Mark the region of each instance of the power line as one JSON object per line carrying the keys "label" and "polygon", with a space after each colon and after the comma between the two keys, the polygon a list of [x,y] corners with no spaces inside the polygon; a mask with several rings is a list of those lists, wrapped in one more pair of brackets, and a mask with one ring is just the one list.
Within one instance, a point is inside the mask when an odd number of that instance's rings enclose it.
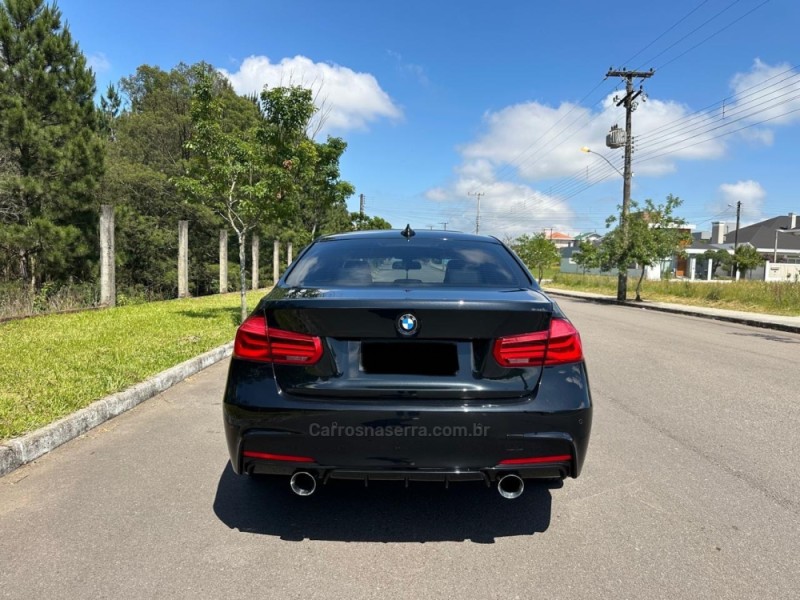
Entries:
{"label": "power line", "polygon": [[694,29],[680,38],[675,42],[654,56],[644,64],[653,64],[655,60],[667,52],[716,19],[742,0],[735,0],[720,11],[714,14],[713,16],[702,23]]}
{"label": "power line", "polygon": [[[523,165],[534,164],[570,139],[577,131],[572,132],[569,137],[565,137],[566,133],[581,119],[586,119],[587,115],[582,115],[572,121],[568,125],[546,140],[546,143],[561,137],[562,142],[553,147],[543,144],[524,161],[518,162],[520,157],[528,153],[530,149],[541,141],[559,124],[565,119],[589,96],[608,79],[605,78],[587,93],[577,104],[572,106],[568,112],[552,125],[541,135],[496,172],[496,177],[500,177],[515,166],[519,171]],[[652,61],[664,54],[726,12],[741,0],[735,0],[733,2],[684,36],[653,57]],[[662,38],[670,31],[693,14],[707,2],[703,2],[690,11],[632,57],[631,60]],[[672,62],[731,26],[770,0],[765,0],[762,4],[741,16],[677,57],[664,64],[661,68]],[[580,127],[587,126],[603,113],[594,116],[588,115],[588,121]],[[600,103],[602,99],[593,104],[590,109]]]}
{"label": "power line", "polygon": [[[718,135],[707,138],[696,143],[685,146],[669,151],[639,159],[639,162],[644,162],[683,150],[722,137],[768,122],[793,114],[800,111],[800,107],[775,116],[756,122],[744,126],[731,131],[725,132]],[[692,136],[686,140],[694,138],[698,136]]]}
{"label": "power line", "polygon": [[[669,122],[655,129],[649,131],[637,137],[638,140],[649,139],[657,135],[662,134],[674,129],[687,127],[691,124],[697,124],[698,120],[702,121],[713,118],[713,113],[708,109],[720,107],[724,109],[726,100],[730,98],[736,98],[737,102],[732,107],[737,108],[748,104],[765,96],[761,95],[746,102],[742,102],[745,98],[750,98],[756,94],[767,89],[767,86],[760,89],[755,89],[760,87],[768,81],[791,70],[795,67],[781,73],[742,91],[756,90],[746,94],[737,94],[733,96],[728,96],[719,101],[713,103],[686,116]],[[777,82],[773,86],[789,80],[799,78],[800,74],[795,73]],[[800,83],[799,80],[779,88],[773,91],[780,91],[786,88]],[[730,115],[730,113],[722,115],[726,117]]]}
{"label": "power line", "polygon": [[700,4],[677,21],[656,38],[627,60],[621,63],[626,65],[629,64],[637,57],[661,39],[668,33],[693,14],[709,1],[708,0],[704,0]]}
{"label": "power line", "polygon": [[[590,95],[605,82],[605,78],[582,98],[578,105],[573,105],[569,111],[515,157],[511,162],[507,163],[496,172],[496,176],[499,177],[515,167],[519,170],[525,165],[531,165],[562,145],[578,132],[574,130],[567,138],[566,134],[577,123],[583,119],[588,121],[580,125],[582,129],[600,117],[602,113],[593,116],[584,114],[575,119],[549,139],[548,142],[557,137],[562,137],[561,143],[550,147],[543,145],[523,161],[519,161],[520,157],[528,153],[533,146],[545,139],[546,135],[571,114]],[[770,0],[764,0],[763,2],[735,19],[679,55],[674,57],[660,67],[661,69],[737,23],[768,2]],[[736,0],[731,3],[685,35],[654,56],[652,60],[658,58],[707,25],[715,20],[741,0]],[[634,58],[650,47],[703,6],[707,2],[702,2],[660,35],[631,58]],[[592,105],[590,109],[599,104],[601,100]]]}
{"label": "power line", "polygon": [[745,13],[736,19],[685,51],[659,66],[658,69],[660,70],[679,59],[688,53],[715,37],[720,33],[726,30],[769,2],[771,0],[765,0],[749,11]]}
{"label": "power line", "polygon": [[[643,148],[653,148],[650,153],[657,151],[662,148],[671,146],[705,133],[729,126],[740,121],[771,110],[800,98],[800,89],[795,89],[750,107],[740,109],[732,112],[729,116],[716,118],[703,125],[700,132],[687,138],[683,132],[677,132],[651,140],[641,146]],[[794,95],[780,102],[774,103],[779,99],[791,94],[795,94]],[[662,143],[674,139],[678,137],[677,141],[666,144]],[[766,104],[766,107],[759,110],[753,109]],[[722,121],[722,125],[713,126]],[[739,118],[730,118],[735,116]]]}

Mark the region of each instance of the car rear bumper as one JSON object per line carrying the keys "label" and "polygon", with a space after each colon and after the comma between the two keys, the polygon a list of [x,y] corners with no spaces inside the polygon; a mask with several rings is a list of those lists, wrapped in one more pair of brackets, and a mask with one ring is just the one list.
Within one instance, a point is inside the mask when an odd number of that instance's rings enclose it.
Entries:
{"label": "car rear bumper", "polygon": [[223,409],[226,436],[233,470],[237,473],[256,473],[288,475],[305,470],[322,480],[335,479],[430,481],[484,480],[488,483],[510,472],[525,478],[578,477],[585,459],[592,420],[592,408],[584,366],[545,373],[536,397],[504,403],[496,402],[490,404],[408,401],[324,401],[288,395],[267,378],[243,376],[252,368],[232,362]]}

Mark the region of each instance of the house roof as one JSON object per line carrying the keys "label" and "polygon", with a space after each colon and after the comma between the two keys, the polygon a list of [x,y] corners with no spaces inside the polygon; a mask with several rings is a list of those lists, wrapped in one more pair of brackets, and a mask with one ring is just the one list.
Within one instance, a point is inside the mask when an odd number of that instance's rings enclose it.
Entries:
{"label": "house roof", "polygon": [[[776,230],[782,228],[789,228],[791,224],[789,216],[784,215],[768,219],[739,229],[738,236],[738,244],[748,243],[758,249],[774,248]],[[794,235],[778,234],[778,249],[800,251],[800,236]],[[731,231],[725,235],[724,242],[728,244],[733,244],[736,238],[735,231]]]}
{"label": "house roof", "polygon": [[576,238],[573,238],[573,237],[563,233],[555,231],[552,231],[548,237],[548,239],[565,240],[572,240]]}

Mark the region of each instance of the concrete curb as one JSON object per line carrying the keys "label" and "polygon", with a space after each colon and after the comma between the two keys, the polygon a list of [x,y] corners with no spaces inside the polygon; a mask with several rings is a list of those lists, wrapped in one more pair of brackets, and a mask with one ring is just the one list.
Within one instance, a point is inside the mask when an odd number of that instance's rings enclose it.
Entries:
{"label": "concrete curb", "polygon": [[743,316],[735,314],[727,314],[722,310],[699,307],[682,307],[674,305],[666,305],[662,303],[637,302],[631,301],[624,303],[618,303],[615,297],[568,291],[550,288],[545,288],[547,295],[560,296],[606,304],[613,304],[622,307],[649,310],[710,319],[746,325],[761,328],[782,331],[792,333],[800,333],[800,324],[796,325],[768,319],[776,317],[769,315],[764,315],[761,319],[757,313],[752,313],[752,316]]}
{"label": "concrete curb", "polygon": [[135,385],[123,391],[107,396],[72,414],[44,427],[17,438],[10,439],[0,445],[0,477],[38,458],[59,446],[85,433],[95,427],[151,398],[192,375],[231,355],[234,342],[229,342],[162,372],[144,382]]}

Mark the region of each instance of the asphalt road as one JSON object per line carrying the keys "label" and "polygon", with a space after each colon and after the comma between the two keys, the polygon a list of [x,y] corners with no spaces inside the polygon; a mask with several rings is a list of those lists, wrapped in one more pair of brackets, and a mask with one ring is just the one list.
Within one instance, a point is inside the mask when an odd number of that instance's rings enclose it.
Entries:
{"label": "asphalt road", "polygon": [[219,404],[227,363],[220,363],[30,465],[0,479],[0,598],[521,598],[800,598],[800,336],[712,321],[564,299],[560,303],[582,332],[596,407],[592,442],[582,478],[554,488],[529,483],[524,496],[511,502],[480,486],[370,485],[335,483],[308,499],[298,499],[285,490],[234,476],[227,465]]}

